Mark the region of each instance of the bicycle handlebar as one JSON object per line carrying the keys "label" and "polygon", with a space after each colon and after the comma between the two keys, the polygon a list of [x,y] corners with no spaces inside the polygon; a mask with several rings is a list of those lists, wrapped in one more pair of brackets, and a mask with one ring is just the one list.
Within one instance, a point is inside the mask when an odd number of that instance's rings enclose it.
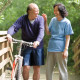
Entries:
{"label": "bicycle handlebar", "polygon": [[19,40],[12,38],[12,41],[16,43],[21,43],[27,45],[25,46],[33,47],[33,42],[29,42],[21,40]]}

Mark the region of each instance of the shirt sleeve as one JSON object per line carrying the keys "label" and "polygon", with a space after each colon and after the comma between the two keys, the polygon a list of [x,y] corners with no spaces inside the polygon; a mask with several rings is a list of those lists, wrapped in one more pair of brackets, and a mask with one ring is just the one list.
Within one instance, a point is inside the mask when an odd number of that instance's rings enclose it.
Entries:
{"label": "shirt sleeve", "polygon": [[14,34],[21,28],[22,24],[22,17],[20,17],[12,26],[8,29],[7,34],[13,35]]}
{"label": "shirt sleeve", "polygon": [[70,35],[74,34],[73,30],[72,29],[71,23],[70,22],[66,24],[65,29],[65,35]]}
{"label": "shirt sleeve", "polygon": [[38,36],[36,40],[40,42],[41,42],[44,36],[44,21],[43,17],[40,17],[39,20],[39,32]]}

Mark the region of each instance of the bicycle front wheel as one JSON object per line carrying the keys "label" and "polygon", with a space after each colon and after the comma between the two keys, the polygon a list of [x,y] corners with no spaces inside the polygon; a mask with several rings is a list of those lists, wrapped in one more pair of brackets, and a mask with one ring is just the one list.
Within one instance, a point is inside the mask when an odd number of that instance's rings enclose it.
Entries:
{"label": "bicycle front wheel", "polygon": [[22,64],[23,58],[21,57],[19,57],[18,62],[17,71],[16,76],[16,80],[22,80]]}

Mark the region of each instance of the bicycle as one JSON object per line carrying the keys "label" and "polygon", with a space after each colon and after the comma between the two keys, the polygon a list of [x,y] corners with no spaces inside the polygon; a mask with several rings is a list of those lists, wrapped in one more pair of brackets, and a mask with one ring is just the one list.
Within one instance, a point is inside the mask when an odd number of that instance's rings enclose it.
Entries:
{"label": "bicycle", "polygon": [[31,42],[27,42],[22,40],[18,40],[13,38],[13,40],[12,38],[13,43],[19,43],[20,45],[19,46],[19,50],[18,55],[15,55],[15,58],[13,62],[13,66],[11,76],[11,80],[21,80],[21,78],[22,74],[21,76],[22,71],[22,67],[23,57],[22,58],[21,53],[22,43],[24,45],[25,43],[26,46],[33,47],[33,43]]}

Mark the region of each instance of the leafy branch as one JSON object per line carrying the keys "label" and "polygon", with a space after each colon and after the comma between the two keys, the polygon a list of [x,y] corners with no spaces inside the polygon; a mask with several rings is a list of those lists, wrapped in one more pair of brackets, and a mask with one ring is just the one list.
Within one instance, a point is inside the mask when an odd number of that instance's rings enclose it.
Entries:
{"label": "leafy branch", "polygon": [[3,2],[0,2],[0,8],[1,6],[0,11],[0,16],[2,12],[11,4],[12,0],[7,0],[7,2],[5,2],[5,0],[1,1]]}

